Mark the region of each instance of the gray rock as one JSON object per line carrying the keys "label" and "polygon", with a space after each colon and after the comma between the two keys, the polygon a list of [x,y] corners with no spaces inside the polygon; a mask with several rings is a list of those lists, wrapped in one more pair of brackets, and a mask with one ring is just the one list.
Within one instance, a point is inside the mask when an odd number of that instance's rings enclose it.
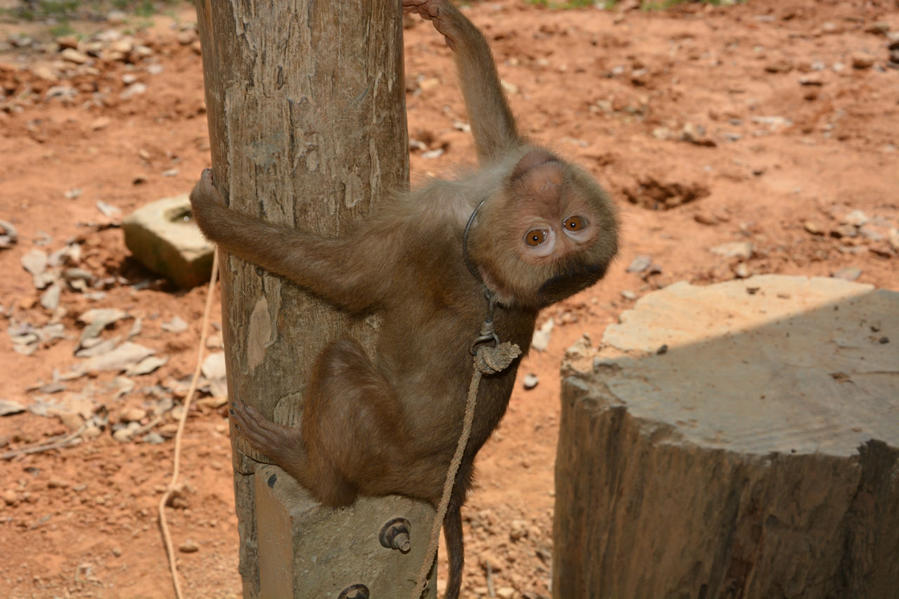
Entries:
{"label": "gray rock", "polygon": [[9,221],[0,220],[0,249],[6,249],[15,244],[18,240],[18,233],[14,226]]}
{"label": "gray rock", "polygon": [[98,356],[91,357],[82,364],[82,369],[88,373],[96,373],[104,371],[114,371],[121,372],[138,363],[154,353],[154,350],[138,344],[130,342],[125,342],[113,350]]}
{"label": "gray rock", "polygon": [[164,331],[172,333],[178,333],[187,330],[188,326],[186,322],[178,316],[174,316],[170,321],[162,323],[161,327]]}
{"label": "gray rock", "polygon": [[126,374],[130,376],[138,376],[152,373],[160,367],[167,363],[167,358],[162,358],[155,356],[149,356],[133,366],[126,371]]}
{"label": "gray rock", "polygon": [[211,380],[222,379],[226,378],[225,356],[224,352],[215,352],[209,354],[205,359],[201,367],[201,371],[204,377]]}
{"label": "gray rock", "polygon": [[190,206],[188,195],[184,195],[160,200],[142,207],[124,219],[123,228],[126,245],[136,258],[150,269],[166,277],[182,288],[192,287],[209,280],[214,246],[204,238],[190,216]]}
{"label": "gray rock", "polygon": [[21,413],[25,411],[25,407],[17,402],[10,400],[0,399],[0,416],[4,416],[16,414]]}
{"label": "gray rock", "polygon": [[62,286],[58,282],[52,284],[41,296],[40,300],[41,306],[49,312],[54,313],[59,306]]}
{"label": "gray rock", "polygon": [[533,389],[539,384],[539,379],[537,375],[532,373],[530,373],[524,376],[523,385],[524,389],[529,390]]}
{"label": "gray rock", "polygon": [[635,273],[639,273],[644,271],[650,267],[652,260],[650,256],[644,255],[638,255],[631,263],[626,270],[628,272]]}
{"label": "gray rock", "polygon": [[554,327],[554,322],[552,318],[549,318],[540,328],[535,331],[532,338],[531,347],[534,350],[542,352],[546,350],[550,341],[552,331]]}

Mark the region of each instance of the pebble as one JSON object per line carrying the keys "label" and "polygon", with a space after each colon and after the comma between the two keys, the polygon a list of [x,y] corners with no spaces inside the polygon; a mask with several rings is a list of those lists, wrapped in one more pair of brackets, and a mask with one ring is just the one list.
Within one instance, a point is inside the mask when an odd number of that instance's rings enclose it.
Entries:
{"label": "pebble", "polygon": [[191,540],[187,540],[179,546],[179,551],[183,553],[195,553],[199,551],[199,546],[196,542]]}
{"label": "pebble", "polygon": [[867,69],[873,66],[875,61],[874,57],[869,54],[861,52],[854,52],[851,56],[851,63],[853,68],[858,69]]}
{"label": "pebble", "polygon": [[123,90],[120,95],[120,98],[124,100],[129,99],[137,95],[144,94],[147,90],[147,86],[142,83],[138,82],[130,85]]}
{"label": "pebble", "polygon": [[652,262],[651,256],[645,255],[638,255],[631,263],[626,270],[627,272],[636,273],[642,272],[649,268]]}
{"label": "pebble", "polygon": [[633,301],[633,300],[637,299],[637,294],[634,292],[630,290],[622,290],[620,293],[623,298]]}
{"label": "pebble", "polygon": [[174,316],[170,321],[162,323],[161,327],[164,331],[172,333],[179,333],[184,331],[188,329],[188,324],[182,319],[178,316]]}
{"label": "pebble", "polygon": [[891,228],[888,234],[888,240],[890,245],[895,251],[899,251],[899,229]]}
{"label": "pebble", "polygon": [[847,224],[857,227],[860,227],[867,223],[869,219],[865,213],[860,210],[854,210],[845,216],[844,216],[841,222]]}
{"label": "pebble", "polygon": [[532,373],[530,373],[524,376],[523,385],[524,389],[529,390],[533,389],[539,384],[539,379],[537,375]]}
{"label": "pebble", "polygon": [[818,225],[812,221],[806,221],[802,224],[805,231],[813,235],[823,235],[824,233],[822,229]]}
{"label": "pebble", "polygon": [[855,281],[861,276],[862,270],[856,267],[848,267],[839,270],[833,273],[832,277],[849,281]]}
{"label": "pebble", "polygon": [[500,599],[513,599],[516,595],[516,590],[510,587],[501,587],[496,590],[496,597]]}
{"label": "pebble", "polygon": [[146,416],[146,410],[142,408],[128,408],[122,411],[120,415],[120,421],[125,422],[134,422],[139,421]]}
{"label": "pebble", "polygon": [[727,258],[733,258],[748,259],[752,256],[753,250],[753,245],[749,242],[730,242],[712,247],[709,251],[717,255]]}
{"label": "pebble", "polygon": [[79,51],[72,48],[67,48],[61,52],[60,55],[63,60],[76,64],[84,64],[90,59],[87,55]]}
{"label": "pebble", "polygon": [[551,333],[555,324],[553,319],[549,318],[539,329],[534,332],[532,339],[531,347],[536,350],[541,352],[546,350],[551,338]]}
{"label": "pebble", "polygon": [[11,506],[15,506],[18,502],[18,497],[14,490],[10,490],[4,491],[2,496],[3,500],[7,505]]}

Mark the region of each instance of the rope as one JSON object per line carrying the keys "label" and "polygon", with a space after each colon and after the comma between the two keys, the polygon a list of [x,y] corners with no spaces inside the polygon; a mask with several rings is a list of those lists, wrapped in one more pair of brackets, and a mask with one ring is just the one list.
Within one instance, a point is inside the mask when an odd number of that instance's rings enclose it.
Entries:
{"label": "rope", "polygon": [[494,347],[483,345],[478,346],[473,362],[473,372],[468,393],[462,431],[458,440],[455,452],[449,466],[445,480],[442,495],[432,527],[428,548],[417,578],[413,599],[419,599],[428,581],[428,576],[436,556],[441,528],[447,512],[452,490],[471,432],[479,387],[483,374],[495,374],[507,368],[522,352],[516,344],[505,342]]}
{"label": "rope", "polygon": [[193,396],[196,390],[201,370],[210,315],[214,288],[218,271],[219,252],[216,246],[213,256],[212,270],[201,327],[201,332],[195,371],[187,394],[184,401],[183,408],[175,438],[174,456],[172,476],[166,490],[161,499],[158,507],[159,521],[169,563],[171,575],[177,599],[182,599],[182,594],[175,561],[174,549],[165,514],[165,507],[176,487],[179,476],[181,447],[181,441],[187,417]]}

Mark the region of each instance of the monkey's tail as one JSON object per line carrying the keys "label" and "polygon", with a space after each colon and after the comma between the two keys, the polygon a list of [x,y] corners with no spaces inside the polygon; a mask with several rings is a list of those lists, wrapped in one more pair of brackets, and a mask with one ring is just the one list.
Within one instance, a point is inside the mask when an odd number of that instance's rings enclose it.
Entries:
{"label": "monkey's tail", "polygon": [[448,557],[448,580],[444,599],[458,599],[461,590],[462,574],[464,559],[464,552],[463,535],[460,505],[452,502],[445,516],[443,525]]}

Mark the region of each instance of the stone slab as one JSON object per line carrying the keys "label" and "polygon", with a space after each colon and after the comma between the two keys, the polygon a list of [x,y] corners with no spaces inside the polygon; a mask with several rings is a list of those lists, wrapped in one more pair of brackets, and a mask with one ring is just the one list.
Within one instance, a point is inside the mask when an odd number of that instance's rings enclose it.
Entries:
{"label": "stone slab", "polygon": [[189,195],[182,195],[162,199],[141,207],[123,220],[123,229],[126,246],[139,261],[151,270],[164,276],[182,288],[189,288],[209,280],[211,269],[214,245],[206,240],[191,217]]}

